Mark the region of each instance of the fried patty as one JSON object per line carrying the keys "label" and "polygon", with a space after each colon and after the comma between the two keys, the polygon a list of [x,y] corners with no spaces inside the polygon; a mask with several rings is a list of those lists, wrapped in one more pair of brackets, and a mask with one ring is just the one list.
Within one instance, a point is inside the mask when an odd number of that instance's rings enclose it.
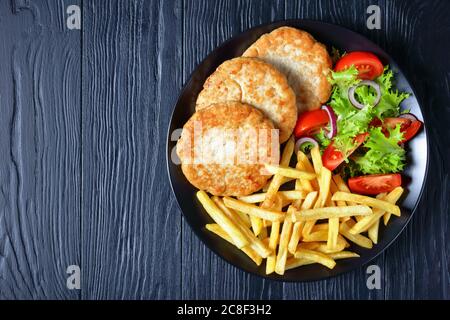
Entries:
{"label": "fried patty", "polygon": [[228,101],[240,101],[251,105],[262,111],[267,117],[271,119],[277,128],[280,129],[280,142],[282,143],[286,141],[292,133],[297,120],[297,109],[295,103],[295,95],[288,83],[286,77],[273,66],[259,59],[239,57],[226,61],[220,65],[214,73],[210,75],[204,84],[203,89],[198,96],[196,109],[200,110],[214,103]]}
{"label": "fried patty", "polygon": [[[199,189],[204,190],[214,195],[223,196],[241,196],[250,194],[262,188],[270,176],[263,174],[264,163],[273,162],[266,160],[274,155],[278,164],[279,150],[279,142],[276,135],[272,138],[272,132],[275,128],[271,120],[266,117],[257,109],[249,105],[238,102],[226,102],[215,104],[197,111],[184,125],[181,137],[177,144],[177,154],[181,161],[182,170],[189,182]],[[277,145],[274,151],[272,145]],[[263,143],[264,139],[268,143]]]}
{"label": "fried patty", "polygon": [[330,73],[330,69],[332,66],[332,61],[324,45],[318,42],[307,32],[291,27],[281,27],[263,35],[244,52],[243,56],[259,58],[273,65],[279,70],[285,74],[289,83],[296,95],[296,100],[299,113],[319,108],[329,99],[331,92],[331,86],[327,79]]}

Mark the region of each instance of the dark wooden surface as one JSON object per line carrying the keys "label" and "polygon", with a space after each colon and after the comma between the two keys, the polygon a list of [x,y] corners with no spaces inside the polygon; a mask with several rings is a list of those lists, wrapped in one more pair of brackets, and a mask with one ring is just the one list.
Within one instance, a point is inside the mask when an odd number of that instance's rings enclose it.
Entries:
{"label": "dark wooden surface", "polygon": [[[449,193],[450,121],[450,42],[450,4],[446,1],[351,1],[173,0],[130,1],[56,0],[0,0],[0,299],[32,298],[51,299],[208,299],[393,299],[450,298]],[[365,267],[329,280],[300,284],[287,284],[269,281],[241,272],[214,255],[197,239],[183,219],[170,189],[165,167],[165,144],[169,118],[181,87],[199,62],[220,43],[244,30],[259,24],[289,18],[309,18],[339,24],[366,35],[392,55],[409,78],[424,109],[430,140],[430,167],[427,188],[414,218],[392,247],[374,261],[382,270],[382,290],[367,290]],[[66,9],[69,4],[79,4],[83,10],[83,32],[65,28]],[[82,290],[67,290],[66,285],[66,267],[72,264],[81,265]],[[367,30],[366,25],[366,8],[371,4],[379,4],[382,17],[381,30]]]}

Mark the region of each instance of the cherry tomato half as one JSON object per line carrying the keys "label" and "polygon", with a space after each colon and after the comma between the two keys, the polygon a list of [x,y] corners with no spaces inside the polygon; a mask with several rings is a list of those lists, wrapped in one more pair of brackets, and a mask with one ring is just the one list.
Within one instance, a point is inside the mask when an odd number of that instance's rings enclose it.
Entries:
{"label": "cherry tomato half", "polygon": [[378,118],[373,119],[371,123],[372,126],[383,126],[383,133],[388,136],[387,128],[394,129],[399,123],[401,127],[400,129],[404,134],[404,139],[398,143],[404,143],[412,139],[418,132],[422,126],[422,122],[418,120],[411,121],[410,119],[402,118],[398,117],[396,118],[385,118],[382,124]]}
{"label": "cherry tomato half", "polygon": [[348,179],[348,185],[350,189],[353,193],[368,195],[376,195],[380,193],[393,191],[392,190],[397,187],[402,185],[401,176],[400,174],[380,174],[376,175],[369,175],[356,177]]}
{"label": "cherry tomato half", "polygon": [[[333,170],[341,164],[344,160],[344,158],[342,152],[334,147],[332,142],[325,150],[322,157],[322,161],[324,166],[328,169],[332,171]],[[365,139],[368,135],[368,133],[364,133],[356,136],[355,139],[356,144],[354,148],[347,154],[347,158],[352,153],[363,143]]]}
{"label": "cherry tomato half", "polygon": [[401,132],[403,132],[410,126],[411,122],[411,120],[404,118],[396,117],[398,118],[385,118],[383,122],[383,127],[393,129],[395,129],[398,124],[400,124],[400,128]]}
{"label": "cherry tomato half", "polygon": [[412,121],[410,125],[405,129],[404,134],[404,138],[402,142],[403,143],[412,139],[418,132],[422,126],[422,122],[418,120],[414,121]]}
{"label": "cherry tomato half", "polygon": [[344,70],[348,68],[353,64],[359,72],[359,79],[372,80],[381,75],[384,69],[383,65],[376,55],[369,52],[356,51],[347,54],[343,56],[340,60],[338,60],[335,66],[335,71],[340,71]]}
{"label": "cherry tomato half", "polygon": [[328,124],[329,120],[329,117],[326,111],[321,109],[317,109],[319,110],[308,111],[301,114],[298,118],[294,131],[296,138],[309,135],[320,128]]}

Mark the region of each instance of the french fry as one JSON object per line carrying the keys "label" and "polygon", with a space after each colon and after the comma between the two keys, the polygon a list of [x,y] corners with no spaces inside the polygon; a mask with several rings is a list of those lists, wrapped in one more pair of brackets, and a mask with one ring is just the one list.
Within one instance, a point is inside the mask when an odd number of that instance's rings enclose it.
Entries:
{"label": "french fry", "polygon": [[[391,216],[391,213],[389,212],[385,212],[383,218],[384,225],[388,225],[387,224]],[[403,188],[402,191],[399,195],[397,199],[394,199],[396,200],[391,203],[396,203],[399,199],[400,198],[403,191]],[[395,190],[394,188],[393,192]]]}
{"label": "french fry", "polygon": [[[305,180],[295,179],[295,190],[299,190],[303,189],[308,192],[309,192],[313,191],[312,187],[309,189],[303,187],[302,182],[303,181],[307,181],[309,180]],[[300,170],[302,169],[299,169],[296,165],[296,169]]]}
{"label": "french fry", "polygon": [[305,242],[312,242],[323,241],[327,241],[328,235],[328,231],[326,230],[320,230],[318,231],[312,232],[306,235],[303,235],[302,237],[302,241]]}
{"label": "french fry", "polygon": [[[298,259],[294,257],[292,257],[287,260],[285,270],[288,270],[296,268],[301,266],[313,264],[316,262],[310,260],[301,258],[302,259]],[[340,252],[332,253],[327,255],[332,259],[337,260],[349,258],[354,258],[359,257],[359,255],[355,253],[348,251],[342,251]]]}
{"label": "french fry", "polygon": [[336,242],[336,246],[330,249],[326,243],[320,243],[320,245],[314,249],[317,251],[327,254],[339,252],[345,249],[347,245],[347,242],[341,237],[343,236],[338,235]]}
{"label": "french fry", "polygon": [[379,224],[380,220],[379,219],[369,228],[368,233],[369,240],[370,238],[374,244],[377,244],[378,242],[378,236]]}
{"label": "french fry", "polygon": [[241,224],[245,225],[248,229],[251,225],[248,215],[238,211],[236,211],[225,206],[223,202],[219,197],[213,195],[212,199],[216,204],[227,216],[232,217],[239,215],[240,218],[239,221]]}
{"label": "french fry", "polygon": [[[283,200],[292,200],[305,199],[307,192],[298,190],[290,190],[288,191],[279,191],[275,194],[280,195]],[[238,200],[248,203],[257,203],[264,202],[268,193],[257,193],[246,196],[243,196],[238,198]]]}
{"label": "french fry", "polygon": [[[299,244],[298,245],[295,251],[297,251],[297,249],[302,249],[315,250],[320,247],[321,243],[322,242],[315,241],[317,242],[302,242]],[[294,253],[295,255],[295,252]]]}
{"label": "french fry", "polygon": [[346,201],[350,201],[358,203],[369,206],[374,208],[378,208],[391,213],[395,215],[400,216],[400,210],[398,206],[388,202],[370,197],[351,193],[343,192],[339,191],[333,195],[332,200],[335,201],[341,200]]}
{"label": "french fry", "polygon": [[[233,241],[229,235],[217,224],[206,224],[206,229],[212,232],[227,241],[234,245],[235,245]],[[260,255],[249,246],[245,246],[240,249],[259,266],[262,262],[262,259]]]}
{"label": "french fry", "polygon": [[[338,190],[336,191],[341,191],[350,193],[351,192],[347,185],[339,174],[337,174],[332,177],[332,178],[336,185]],[[357,203],[352,202],[348,202],[348,205],[356,205]],[[334,191],[333,194],[335,193]]]}
{"label": "french fry", "polygon": [[[330,182],[330,193],[333,194],[339,191],[339,190],[334,180],[334,176],[333,178]],[[340,201],[336,201],[337,206],[341,206],[343,207],[347,206],[347,203],[344,201],[338,200]],[[349,204],[352,205],[356,205],[355,203],[353,204]],[[344,183],[343,180],[342,183]],[[343,191],[345,190],[340,190]]]}
{"label": "french fry", "polygon": [[337,174],[332,177],[332,178],[336,185],[339,191],[347,192],[350,193],[350,191],[348,187],[342,178],[339,174]]}
{"label": "french fry", "polygon": [[292,219],[293,222],[302,221],[316,220],[333,218],[337,218],[349,216],[361,215],[363,216],[372,214],[372,209],[365,205],[355,205],[357,206],[337,207],[328,207],[312,209],[302,210],[295,210],[288,218]]}
{"label": "french fry", "polygon": [[301,151],[298,151],[297,154],[297,161],[302,163],[303,166],[305,171],[313,173],[315,173],[314,167],[313,166],[306,155]]}
{"label": "french fry", "polygon": [[[320,152],[318,147],[314,147],[311,151],[311,157],[312,159],[314,172],[316,173],[318,182],[317,182],[316,186],[319,190],[319,196],[313,208],[323,207],[324,200],[322,200],[324,191],[323,181],[323,177],[321,174],[321,170],[323,166],[322,163]],[[305,222],[305,225],[303,226],[302,235],[305,236],[311,233],[312,229],[316,222],[315,218]]]}
{"label": "french fry", "polygon": [[278,193],[281,197],[282,199],[289,200],[301,200],[305,199],[307,194],[309,194],[305,191],[299,190],[291,190],[289,191],[279,191],[279,193]]}
{"label": "french fry", "polygon": [[[272,209],[278,211],[282,211],[282,206],[283,200],[279,194],[277,193],[276,192],[270,200],[266,198],[263,203],[260,204],[260,207],[264,209]],[[272,221],[263,219],[265,220],[261,220],[263,225],[263,227],[261,231],[267,227],[268,227],[272,225]]]}
{"label": "french fry", "polygon": [[248,239],[242,232],[240,228],[224,213],[218,208],[214,201],[209,198],[205,191],[197,191],[197,197],[200,202],[203,206],[206,211],[215,222],[222,227],[222,228],[231,238],[233,242],[238,248],[242,248],[250,243]]}
{"label": "french fry", "polygon": [[263,227],[260,232],[258,236],[257,237],[262,240],[266,239],[267,237],[268,239],[268,235],[267,228],[265,228]]}
{"label": "french fry", "polygon": [[[324,224],[327,226],[328,233],[327,244],[328,250],[326,251],[332,252],[336,252],[337,250],[337,245],[339,233],[339,218],[337,217],[335,218],[329,218],[328,220],[328,224]],[[330,177],[330,192],[328,195],[327,202],[327,206],[331,207],[336,205],[335,204],[331,199],[331,185],[335,185],[334,184]]]}
{"label": "french fry", "polygon": [[298,244],[300,240],[302,231],[302,228],[304,224],[303,222],[297,222],[295,223],[294,223],[291,235],[291,237],[288,244],[288,251],[292,254],[294,254],[296,250]]}
{"label": "french fry", "polygon": [[336,250],[337,246],[338,237],[339,231],[339,219],[338,217],[336,218],[331,218],[327,221],[329,221],[328,225],[329,225],[328,231],[327,246],[330,251]]}
{"label": "french fry", "polygon": [[[298,151],[297,156],[297,160],[296,169],[303,171],[308,171],[306,172],[314,173],[314,170],[308,159],[304,153],[300,151]],[[296,187],[301,184],[302,189],[308,192],[311,192],[315,190],[313,189],[317,189],[317,183],[313,180],[297,179],[296,182]]]}
{"label": "french fry", "polygon": [[311,151],[311,156],[315,173],[319,176],[321,172],[321,170],[323,166],[321,157],[319,147],[315,146],[317,147],[312,148]]}
{"label": "french fry", "polygon": [[[266,274],[269,274],[274,272],[275,271],[276,259],[276,248],[279,243],[280,239],[280,229],[281,225],[280,222],[273,222],[271,227],[271,231],[269,241],[269,247],[272,251],[272,254],[267,258],[266,265]],[[273,207],[276,210],[281,210],[282,205],[281,203],[281,199],[277,194],[276,197],[276,201]]]}
{"label": "french fry", "polygon": [[298,259],[294,257],[292,257],[286,260],[285,270],[290,270],[301,266],[308,265],[316,263],[316,262],[306,259],[300,258],[302,259]]}
{"label": "french fry", "polygon": [[[324,167],[322,167],[321,159],[318,160],[313,158],[314,166],[320,168],[320,171],[318,175],[319,181],[319,195],[317,200],[313,208],[320,208],[324,207],[328,198],[330,190],[331,171]],[[312,230],[312,229],[316,222],[315,220],[308,220],[305,224],[303,230],[303,235],[309,234]],[[316,162],[320,161],[320,163]],[[320,157],[320,152],[319,155]]]}
{"label": "french fry", "polygon": [[[271,199],[265,198],[265,200],[260,205],[261,208],[266,209],[273,209],[277,211],[282,211],[283,204],[283,200],[279,193],[275,193]],[[267,227],[272,226],[272,221],[263,219],[265,220],[261,220],[263,225],[263,230]]]}
{"label": "french fry", "polygon": [[[326,242],[327,240],[328,236],[328,232],[325,230],[321,230],[319,231],[313,232],[306,236],[306,237],[302,238],[303,243],[319,242]],[[327,249],[327,250],[322,249],[321,251],[324,252],[333,252],[337,251],[337,249],[342,247],[345,248],[349,246],[349,243],[339,234],[337,238],[337,246],[336,250],[331,250]],[[326,243],[323,246],[327,247]]]}
{"label": "french fry", "polygon": [[385,226],[387,225],[390,219],[391,215],[390,213],[386,212],[383,217],[383,222]]}
{"label": "french fry", "polygon": [[272,253],[268,258],[267,256],[266,267],[266,274],[270,274],[274,272],[275,271],[276,257],[276,248],[279,240],[280,230],[280,222],[273,222],[271,229],[271,231],[269,241],[269,247],[272,251]]}
{"label": "french fry", "polygon": [[313,261],[323,265],[329,268],[329,269],[333,269],[335,267],[336,263],[334,260],[327,255],[323,253],[311,250],[305,249],[298,249],[295,254],[294,257],[298,259],[305,259]]}
{"label": "french fry", "polygon": [[257,236],[262,232],[263,226],[263,220],[260,218],[254,215],[250,215],[251,226],[255,236]]}
{"label": "french fry", "polygon": [[319,224],[315,224],[313,228],[312,227],[312,232],[324,230],[322,231],[328,231],[329,227],[328,223],[321,223]]}
{"label": "french fry", "polygon": [[246,226],[249,228],[251,227],[251,224],[250,217],[246,214],[242,212],[238,211],[235,212],[240,216],[240,217]]}
{"label": "french fry", "polygon": [[324,167],[322,167],[319,178],[319,184],[320,188],[318,200],[317,200],[315,205],[314,208],[319,208],[324,207],[328,198],[330,190],[331,175],[331,171]]}
{"label": "french fry", "polygon": [[276,260],[275,272],[280,275],[283,275],[285,271],[285,266],[287,258],[288,252],[288,243],[291,236],[292,229],[293,223],[289,220],[285,220],[283,224],[283,225],[280,237],[280,241],[278,250],[278,254]]}
{"label": "french fry", "polygon": [[[244,236],[248,239],[249,243],[249,247],[259,254],[262,258],[266,258],[272,251],[267,247],[269,246],[264,245],[261,239],[267,238],[267,233],[265,228],[262,229],[261,238],[259,238],[252,233],[249,228],[245,226],[245,224],[237,213],[233,210],[226,210],[226,213],[224,212],[227,216],[240,230]],[[214,203],[217,203],[217,207],[224,207],[226,208],[222,199],[218,197],[214,197]]]}
{"label": "french fry", "polygon": [[280,164],[284,166],[289,166],[289,164],[293,154],[295,145],[295,140],[293,135],[292,134],[286,143],[286,144],[283,150],[282,155],[280,160]]}
{"label": "french fry", "polygon": [[[288,249],[290,253],[294,254],[301,237],[303,225],[304,225],[304,222],[295,222],[294,226],[293,227],[291,238],[288,245]],[[311,209],[318,194],[317,190],[312,192],[308,193],[305,199],[300,208],[301,209]],[[291,210],[296,209],[295,205]]]}
{"label": "french fry", "polygon": [[266,220],[262,220],[261,218],[263,227],[262,229],[266,229],[266,228],[271,226],[272,225],[272,221]]}
{"label": "french fry", "polygon": [[265,167],[268,172],[272,174],[278,174],[282,176],[291,178],[296,179],[300,179],[311,180],[316,178],[316,174],[307,172],[305,171],[298,170],[290,167],[284,166],[276,166],[268,164],[265,164]]}
{"label": "french fry", "polygon": [[227,197],[224,197],[223,200],[226,206],[230,208],[234,209],[259,218],[272,221],[276,221],[280,222],[284,220],[285,214],[284,212],[268,209],[264,209],[254,205],[246,203],[242,201]]}
{"label": "french fry", "polygon": [[347,223],[349,222],[345,222],[340,224],[340,232],[344,237],[358,245],[365,248],[371,249],[373,245],[371,240],[368,238],[359,234],[355,234],[355,235],[350,233],[350,228]]}
{"label": "french fry", "polygon": [[307,194],[303,203],[301,206],[301,209],[304,210],[312,208],[316,199],[318,195],[318,192],[316,191],[314,191]]}
{"label": "french fry", "polygon": [[330,252],[329,257],[335,260],[350,258],[354,258],[361,257],[356,253],[348,251],[339,251],[341,252],[331,253]]}
{"label": "french fry", "polygon": [[[366,231],[380,219],[385,213],[385,211],[377,208],[373,210],[373,215],[366,217],[359,221],[351,228],[350,233],[355,234],[361,233]],[[401,196],[403,192],[403,187],[397,187],[388,194],[386,195],[381,194],[377,196],[377,199],[383,200],[393,204],[395,204]]]}

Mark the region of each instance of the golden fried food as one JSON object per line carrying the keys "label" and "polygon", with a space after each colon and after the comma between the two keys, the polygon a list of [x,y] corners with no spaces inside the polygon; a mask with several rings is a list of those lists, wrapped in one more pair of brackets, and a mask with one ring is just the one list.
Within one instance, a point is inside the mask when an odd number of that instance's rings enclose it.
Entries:
{"label": "golden fried food", "polygon": [[280,129],[280,142],[283,143],[288,139],[292,132],[296,123],[297,117],[297,109],[295,103],[295,95],[288,83],[286,77],[273,66],[259,59],[247,58],[239,57],[226,61],[218,67],[216,71],[210,75],[204,84],[203,89],[198,96],[196,110],[200,110],[207,107],[213,103],[229,101],[240,101],[251,105],[262,111],[268,118],[272,120],[276,128]]}
{"label": "golden fried food", "polygon": [[[226,102],[216,104],[196,112],[185,124],[181,137],[177,144],[177,153],[181,161],[182,170],[189,182],[199,189],[204,190],[214,195],[227,196],[244,196],[252,193],[262,188],[270,176],[263,170],[265,161],[269,161],[277,151],[279,157],[278,142],[272,144],[272,139],[276,139],[276,135],[273,136],[274,124],[257,109],[249,105],[238,102]],[[259,143],[261,136],[264,136],[267,143]]]}
{"label": "golden fried food", "polygon": [[259,58],[273,65],[279,70],[285,74],[289,83],[296,95],[296,100],[299,113],[318,108],[329,99],[331,92],[331,85],[327,79],[330,73],[330,69],[332,65],[331,59],[324,45],[318,42],[307,32],[291,27],[282,27],[263,35],[244,52],[243,56]]}

